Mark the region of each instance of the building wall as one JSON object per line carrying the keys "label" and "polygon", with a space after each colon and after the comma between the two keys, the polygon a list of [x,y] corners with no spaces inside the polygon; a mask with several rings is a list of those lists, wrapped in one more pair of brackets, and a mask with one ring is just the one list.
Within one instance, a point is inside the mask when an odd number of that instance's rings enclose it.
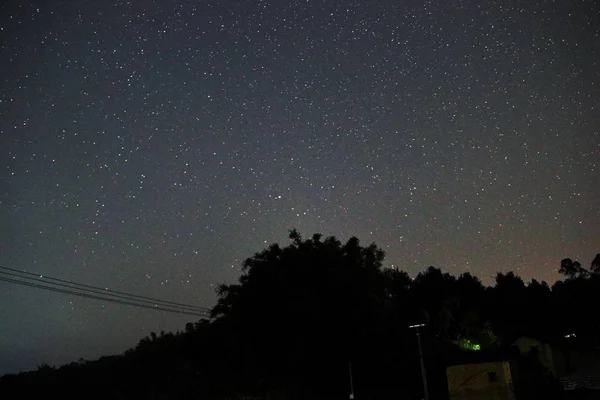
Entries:
{"label": "building wall", "polygon": [[515,400],[513,389],[512,379],[509,362],[504,361],[502,362],[492,362],[451,366],[446,369],[450,399],[453,400],[473,400],[477,399],[502,400]]}

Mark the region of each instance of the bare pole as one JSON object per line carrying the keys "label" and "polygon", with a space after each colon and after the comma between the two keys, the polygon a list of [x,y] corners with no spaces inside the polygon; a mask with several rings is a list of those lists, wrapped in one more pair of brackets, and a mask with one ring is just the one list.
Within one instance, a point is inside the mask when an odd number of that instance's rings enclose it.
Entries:
{"label": "bare pole", "polygon": [[354,398],[353,380],[352,371],[352,366],[350,360],[349,362],[349,369],[350,387],[350,397],[349,395],[350,400],[353,400]]}
{"label": "bare pole", "polygon": [[416,333],[418,341],[418,345],[420,360],[421,371],[423,386],[423,390],[424,400],[429,400],[426,373],[423,354],[422,350],[421,337],[419,328],[425,326],[425,324],[418,324],[416,325],[412,325],[408,327],[412,329],[416,329]]}

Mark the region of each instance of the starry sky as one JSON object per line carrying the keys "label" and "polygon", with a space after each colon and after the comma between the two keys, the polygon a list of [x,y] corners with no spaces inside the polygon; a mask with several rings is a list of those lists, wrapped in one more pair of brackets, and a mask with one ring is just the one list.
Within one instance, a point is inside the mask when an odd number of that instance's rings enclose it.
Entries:
{"label": "starry sky", "polygon": [[[572,257],[587,267],[600,248],[600,7],[596,1],[424,0],[273,0],[75,1],[37,2],[6,0],[0,6],[0,265],[157,298],[208,307],[215,305],[215,285],[236,280],[243,260],[273,242],[284,243],[293,226],[306,236],[318,232],[345,240],[356,235],[365,245],[374,241],[387,252],[386,263],[415,275],[431,264],[455,275],[469,270],[490,284],[496,272],[513,270],[525,279],[556,280],[561,258]],[[195,318],[75,297],[0,282],[0,374],[31,369],[43,363],[54,365],[123,352],[152,331],[176,331]]]}

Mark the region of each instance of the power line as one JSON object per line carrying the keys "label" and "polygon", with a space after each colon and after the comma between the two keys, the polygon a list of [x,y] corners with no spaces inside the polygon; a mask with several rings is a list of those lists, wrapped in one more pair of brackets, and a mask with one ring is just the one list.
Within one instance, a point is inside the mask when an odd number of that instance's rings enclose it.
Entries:
{"label": "power line", "polygon": [[[159,303],[164,306],[168,307],[188,309],[194,312],[210,313],[211,309],[204,307],[190,305],[182,303],[167,301],[155,298],[117,291],[99,287],[51,277],[42,274],[38,274],[6,267],[0,265],[0,274],[4,274],[30,280],[77,290],[85,290],[94,293],[100,294],[104,296],[109,296],[153,304]],[[13,273],[1,271],[2,270],[13,271]],[[53,281],[61,283],[46,282],[48,281]]]}
{"label": "power line", "polygon": [[21,281],[8,278],[0,277],[0,281],[36,288],[43,289],[55,292],[93,299],[127,305],[143,308],[161,311],[205,317],[208,315],[206,314],[196,313],[184,310],[171,309],[159,306],[154,306],[121,300],[113,298],[91,295],[86,293],[67,290],[44,285]]}
{"label": "power line", "polygon": [[[203,307],[192,306],[186,304],[166,301],[158,299],[105,289],[89,285],[81,284],[56,278],[44,277],[42,275],[21,271],[6,267],[0,266],[0,269],[18,272],[18,274],[0,270],[0,274],[16,277],[20,279],[14,279],[0,275],[0,281],[41,289],[88,298],[144,308],[162,311],[205,317],[210,317],[210,309]],[[60,282],[67,282],[65,284],[50,282],[43,279],[54,280]],[[36,278],[25,276],[19,275],[20,274],[34,276]],[[28,282],[21,279],[27,279],[36,283]],[[68,289],[63,289],[55,286],[60,286]],[[97,295],[89,293],[96,293]]]}
{"label": "power line", "polygon": [[158,305],[171,308],[184,310],[193,312],[208,313],[208,311],[195,306],[181,305],[183,306],[168,304],[172,302],[167,302],[156,299],[155,301],[140,299],[136,298],[136,295],[118,295],[107,293],[103,290],[91,289],[83,289],[74,285],[49,282],[43,279],[24,276],[18,274],[2,271],[0,271],[0,277],[6,275],[41,283],[46,284],[73,289],[77,291],[81,291],[99,294],[106,297],[121,299],[128,301],[134,301],[138,303],[146,303],[152,306]]}
{"label": "power line", "polygon": [[82,289],[73,285],[49,282],[39,278],[34,278],[3,271],[0,271],[0,277],[6,275],[41,283],[48,284],[60,287],[64,287],[78,291],[82,291],[99,294],[106,297],[121,299],[128,301],[134,301],[138,303],[146,303],[152,306],[160,306],[194,312],[207,313],[205,310],[199,309],[194,306],[187,306],[183,307],[179,306],[174,306],[160,300],[154,301],[140,299],[136,299],[134,294],[130,296],[122,295],[116,295],[108,293],[104,293],[102,290],[88,289]]}

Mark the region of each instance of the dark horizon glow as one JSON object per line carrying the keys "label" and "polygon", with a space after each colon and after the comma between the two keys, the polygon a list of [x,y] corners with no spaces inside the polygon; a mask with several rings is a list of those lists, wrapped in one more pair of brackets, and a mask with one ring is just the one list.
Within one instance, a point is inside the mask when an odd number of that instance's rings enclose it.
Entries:
{"label": "dark horizon glow", "polygon": [[[295,227],[305,236],[318,232],[345,241],[351,236],[379,245],[387,253],[386,266],[403,269],[413,276],[431,265],[456,275],[469,271],[490,285],[496,272],[513,271],[527,280],[557,281],[560,260],[569,256],[586,267],[600,250],[599,168],[600,152],[600,10],[597,2],[427,1],[222,1],[34,3],[10,0],[0,5],[0,57],[2,68],[0,105],[0,265],[115,290],[205,307],[214,305],[216,284],[235,281],[242,261],[274,241],[286,245],[288,231]],[[191,317],[164,314],[0,283],[0,374],[120,353],[151,332],[182,330]]]}

